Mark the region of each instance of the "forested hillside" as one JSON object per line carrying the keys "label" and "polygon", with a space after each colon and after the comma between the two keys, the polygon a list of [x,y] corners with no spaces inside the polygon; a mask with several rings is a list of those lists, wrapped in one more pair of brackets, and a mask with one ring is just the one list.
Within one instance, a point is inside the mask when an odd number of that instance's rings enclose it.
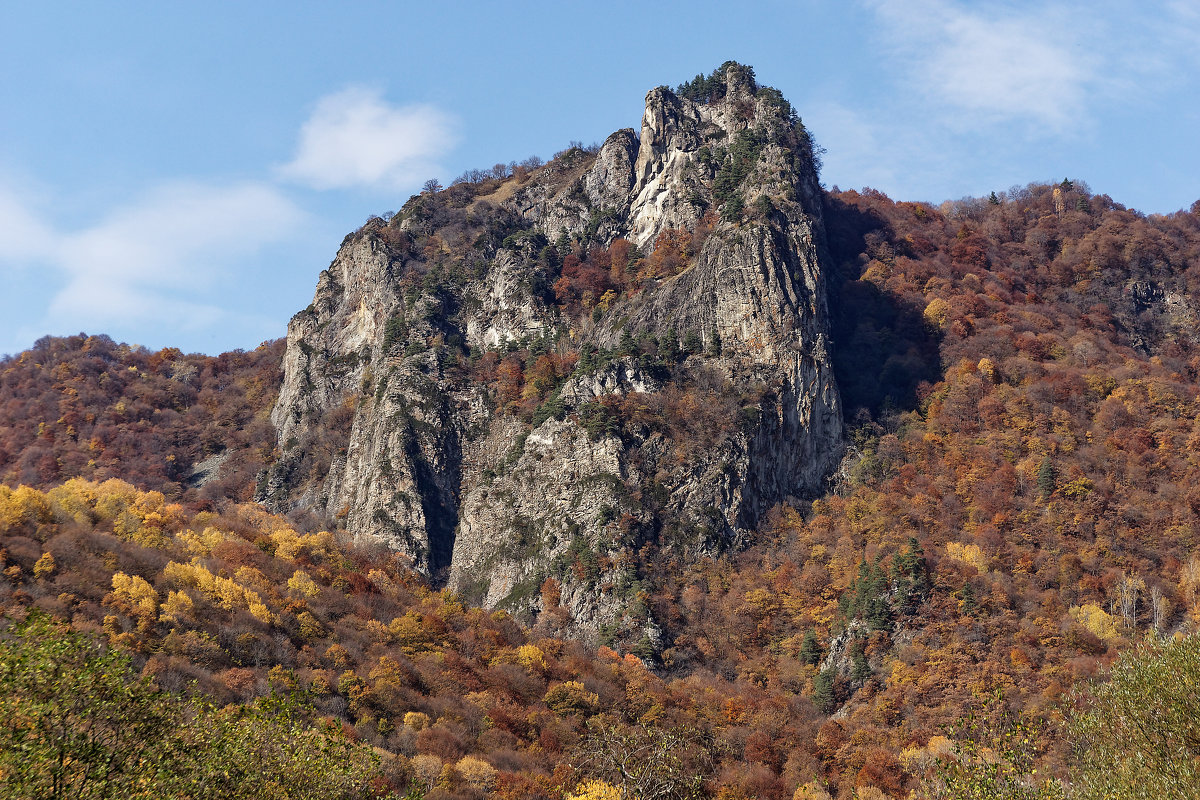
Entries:
{"label": "forested hillside", "polygon": [[283,341],[267,342],[254,351],[225,353],[219,356],[185,355],[172,347],[156,352],[113,342],[108,336],[43,337],[32,349],[0,361],[0,480],[12,486],[25,485],[46,488],[76,476],[100,480],[117,477],[173,497],[203,503],[225,498],[249,500],[259,472],[272,456],[274,430],[266,416],[278,393]]}
{"label": "forested hillside", "polygon": [[892,776],[947,725],[1000,690],[1014,708],[1056,717],[1063,693],[1142,636],[1192,630],[1199,619],[1200,561],[1196,559],[1197,379],[1193,309],[1200,254],[1200,219],[1195,212],[1147,218],[1065,181],[941,206],[894,202],[874,191],[830,193],[826,218],[843,279],[833,299],[839,378],[858,450],[834,491],[806,509],[781,508],[759,544],[731,561],[671,565],[666,574],[684,575],[671,593],[654,598],[656,616],[678,631],[665,660],[771,686],[809,686],[819,710],[836,715],[822,724],[816,742],[822,766],[845,783],[863,782],[872,759],[884,759]]}
{"label": "forested hillside", "polygon": [[[11,489],[0,489],[0,601],[13,619],[36,607],[132,655],[133,668],[165,689],[241,704],[274,691],[302,694],[348,737],[390,754],[373,773],[375,790],[429,797],[563,798],[587,779],[621,784],[613,755],[641,749],[665,793],[639,783],[638,796],[747,798],[896,797],[941,791],[972,764],[967,715],[1031,740],[1004,763],[1028,791],[1047,773],[1088,788],[1089,764],[1070,759],[1069,695],[1146,637],[1191,633],[1200,622],[1200,357],[1195,333],[1200,262],[1200,210],[1146,217],[1067,180],[938,205],[894,201],[873,190],[826,193],[824,215],[832,262],[833,358],[853,448],[826,494],[810,504],[777,506],[743,550],[691,560],[649,541],[640,559],[657,566],[655,580],[627,586],[599,578],[594,592],[620,592],[661,627],[661,645],[624,654],[602,629],[597,642],[568,639],[558,582],[540,585],[540,612],[526,625],[503,613],[472,609],[451,592],[432,591],[401,556],[352,546],[336,531],[305,530],[253,506],[216,503],[218,497],[246,498],[258,465],[270,458],[270,431],[254,433],[273,397],[278,348],[214,360],[129,351],[100,338],[53,340],[3,363],[4,472]],[[491,364],[464,360],[463,368],[484,370],[497,406],[517,416],[536,413],[546,376],[574,368],[547,355],[515,350]],[[705,437],[677,403],[644,408],[616,401],[604,406],[602,424],[618,429],[656,416],[682,448]],[[240,477],[220,490],[193,487],[163,464],[197,462],[226,448],[244,461]],[[574,288],[600,256],[578,250],[554,293],[562,304],[583,302]],[[567,566],[586,577],[621,574],[613,554],[580,551]],[[173,373],[191,363],[197,371],[184,381]]]}

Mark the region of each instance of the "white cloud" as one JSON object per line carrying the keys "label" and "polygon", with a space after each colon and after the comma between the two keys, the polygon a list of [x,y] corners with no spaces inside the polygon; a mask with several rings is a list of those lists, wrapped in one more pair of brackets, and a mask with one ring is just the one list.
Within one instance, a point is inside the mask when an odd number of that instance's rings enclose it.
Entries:
{"label": "white cloud", "polygon": [[1096,53],[1084,43],[1093,35],[1086,15],[1061,6],[1043,5],[1020,7],[1009,4],[969,8],[944,0],[877,0],[873,5],[886,30],[890,46],[917,85],[942,107],[949,121],[954,113],[969,113],[971,126],[988,121],[1019,120],[1062,131],[1077,123],[1087,111],[1090,91],[1099,83],[1101,64]]}
{"label": "white cloud", "polygon": [[[824,181],[844,186],[869,184],[897,197],[932,200],[985,192],[1032,180],[1091,177],[1137,171],[1132,162],[1148,124],[1159,124],[1167,139],[1196,124],[1196,111],[1179,99],[1196,95],[1196,66],[1200,64],[1200,7],[1188,0],[1151,0],[1135,9],[1123,0],[1009,0],[988,4],[957,0],[858,0],[874,17],[870,42],[875,49],[861,68],[875,71],[880,91],[865,92],[804,114],[813,123],[819,141],[828,147]],[[1129,151],[1114,159],[1110,147],[1121,140]]]}
{"label": "white cloud", "polygon": [[46,225],[25,207],[17,192],[0,186],[0,265],[10,262],[18,262],[34,258],[52,248],[53,233]]}
{"label": "white cloud", "polygon": [[300,240],[314,243],[330,236],[330,231],[300,209],[295,199],[305,195],[278,179],[316,189],[398,190],[412,188],[438,171],[433,162],[454,144],[454,125],[450,117],[430,106],[390,106],[376,90],[352,88],[322,98],[299,132],[294,160],[276,169],[270,180],[161,182],[126,203],[99,211],[96,220],[83,222],[54,214],[54,193],[0,173],[0,275],[16,293],[0,306],[0,347],[19,349],[43,334],[90,330],[144,341],[147,334],[171,342],[175,333],[190,334],[193,341],[228,340],[227,331],[283,331],[271,298],[248,298],[243,287],[282,272],[278,265],[265,266],[264,259],[301,253]]}
{"label": "white cloud", "polygon": [[420,105],[400,107],[390,106],[375,90],[353,87],[320,99],[310,118],[303,124],[294,160],[278,169],[282,177],[319,189],[369,188],[390,190],[411,188],[437,171],[434,163],[455,141],[453,121],[434,107]]}
{"label": "white cloud", "polygon": [[50,283],[58,285],[40,323],[35,323],[41,330],[126,329],[148,323],[166,324],[179,329],[197,330],[214,325],[229,314],[217,294],[237,263],[245,261],[261,248],[296,233],[306,216],[288,199],[272,186],[249,182],[225,186],[196,183],[176,183],[159,187],[130,205],[114,210],[93,225],[74,230],[59,230],[22,204],[11,192],[0,191],[0,214],[7,220],[0,232],[0,263],[5,270],[26,269],[32,265],[51,268]]}

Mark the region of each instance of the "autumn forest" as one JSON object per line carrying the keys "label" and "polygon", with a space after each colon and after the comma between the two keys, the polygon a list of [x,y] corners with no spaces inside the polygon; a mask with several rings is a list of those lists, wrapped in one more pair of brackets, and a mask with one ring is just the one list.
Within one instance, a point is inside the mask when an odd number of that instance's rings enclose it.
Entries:
{"label": "autumn forest", "polygon": [[[774,506],[750,543],[688,559],[666,542],[642,541],[642,561],[660,568],[629,587],[597,581],[596,592],[622,592],[662,626],[661,643],[571,637],[557,581],[545,579],[536,616],[486,610],[416,574],[403,556],[349,539],[334,519],[270,514],[254,502],[264,470],[280,457],[270,416],[281,382],[282,340],[214,357],[121,345],[102,335],[49,338],[0,362],[0,711],[0,771],[12,797],[100,797],[713,798],[1102,797],[1079,742],[1104,743],[1094,723],[1108,681],[1136,654],[1169,660],[1200,621],[1200,206],[1166,216],[1140,214],[1072,179],[934,205],[897,201],[871,189],[823,194],[831,334],[848,454],[821,494]],[[681,453],[704,450],[716,430],[735,425],[756,386],[734,395],[689,376],[689,356],[722,346],[705,330],[665,340],[629,339],[611,351],[575,348],[564,338],[480,352],[449,342],[453,368],[488,386],[493,412],[530,425],[572,413],[592,437],[617,435],[630,424],[667,432]],[[569,319],[583,319],[685,269],[718,218],[710,213],[695,230],[667,230],[645,254],[625,240],[536,242],[555,280],[538,290]],[[566,377],[617,356],[640,359],[663,388],[644,397],[614,396],[572,412],[555,400]],[[123,732],[144,742],[171,730],[176,745],[87,766]],[[66,702],[70,685],[128,713],[118,725],[86,727],[97,710]],[[58,703],[79,731],[63,760],[40,712]],[[567,569],[603,577],[623,554],[577,551]],[[480,196],[524,177],[523,168],[483,176],[455,190]],[[1195,749],[1172,786],[1198,791]],[[348,415],[313,452],[336,453]],[[199,754],[186,769],[176,761],[179,747]],[[743,225],[771,210],[746,208]]]}

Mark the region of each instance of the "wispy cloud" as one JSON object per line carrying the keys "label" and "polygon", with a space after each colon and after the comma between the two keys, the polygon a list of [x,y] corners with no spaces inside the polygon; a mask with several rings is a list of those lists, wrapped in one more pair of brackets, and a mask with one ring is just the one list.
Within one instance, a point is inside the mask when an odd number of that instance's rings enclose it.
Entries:
{"label": "wispy cloud", "polygon": [[183,182],[160,186],[130,204],[114,210],[93,225],[73,230],[59,228],[23,204],[13,192],[0,190],[0,271],[9,272],[38,267],[51,271],[47,281],[58,286],[37,326],[43,331],[128,329],[137,325],[154,324],[195,331],[214,325],[230,315],[219,294],[220,285],[235,278],[231,266],[253,255],[259,249],[296,233],[306,217],[288,198],[270,185],[252,182],[224,185]]}
{"label": "wispy cloud", "polygon": [[378,91],[359,87],[351,87],[321,99],[301,130],[295,158],[278,170],[281,177],[321,190],[358,188],[391,189],[411,188],[437,171],[434,163],[453,146],[456,137],[453,122],[450,117],[433,107],[420,105],[398,107],[388,104]]}
{"label": "wispy cloud", "polygon": [[1162,14],[1152,13],[1146,15],[1153,29],[1154,42],[1161,51],[1178,55],[1178,59],[1173,59],[1169,54],[1165,60],[1178,62],[1170,65],[1169,70],[1173,75],[1193,78],[1195,65],[1200,64],[1200,47],[1196,47],[1200,38],[1200,6],[1192,0],[1167,0]]}
{"label": "wispy cloud", "polygon": [[952,122],[955,114],[969,115],[971,124],[990,121],[1023,121],[1056,131],[1067,130],[1086,113],[1090,92],[1100,83],[1102,63],[1094,51],[1083,44],[1091,36],[1087,17],[1063,6],[995,4],[972,6],[940,0],[877,0],[871,3],[884,27],[886,41],[903,72]]}
{"label": "wispy cloud", "polygon": [[53,215],[53,194],[0,175],[0,277],[38,291],[19,310],[8,303],[8,330],[0,330],[0,349],[21,348],[44,333],[88,330],[141,337],[149,330],[168,342],[175,333],[197,334],[192,339],[225,338],[219,330],[282,330],[282,320],[268,319],[262,307],[241,295],[260,269],[267,270],[263,255],[294,248],[296,239],[313,235],[313,221],[298,204],[309,189],[391,190],[412,188],[437,171],[432,162],[455,144],[454,124],[447,115],[429,106],[390,106],[376,90],[351,88],[322,98],[300,130],[294,160],[274,170],[269,179],[241,181],[162,181],[84,225]]}
{"label": "wispy cloud", "polygon": [[17,191],[0,186],[0,265],[10,262],[19,262],[38,257],[52,248],[54,237],[53,233],[47,225],[27,208]]}

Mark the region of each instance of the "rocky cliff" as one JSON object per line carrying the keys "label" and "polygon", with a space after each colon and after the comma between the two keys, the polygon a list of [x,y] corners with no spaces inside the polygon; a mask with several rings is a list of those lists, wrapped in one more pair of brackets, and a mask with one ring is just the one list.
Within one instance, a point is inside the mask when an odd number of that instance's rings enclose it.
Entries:
{"label": "rocky cliff", "polygon": [[331,266],[321,274],[313,303],[289,323],[284,382],[274,414],[281,456],[260,484],[260,499],[281,510],[309,513],[410,556],[416,568],[483,604],[532,613],[554,611],[574,627],[655,644],[656,626],[638,597],[664,555],[683,557],[744,542],[772,503],[815,491],[841,455],[841,412],[828,352],[820,192],[808,133],[776,90],[758,86],[750,69],[731,63],[675,92],[659,87],[648,94],[640,133],[618,130],[597,149],[570,148],[546,165],[527,162],[414,197],[394,218],[373,220],[346,239]]}

